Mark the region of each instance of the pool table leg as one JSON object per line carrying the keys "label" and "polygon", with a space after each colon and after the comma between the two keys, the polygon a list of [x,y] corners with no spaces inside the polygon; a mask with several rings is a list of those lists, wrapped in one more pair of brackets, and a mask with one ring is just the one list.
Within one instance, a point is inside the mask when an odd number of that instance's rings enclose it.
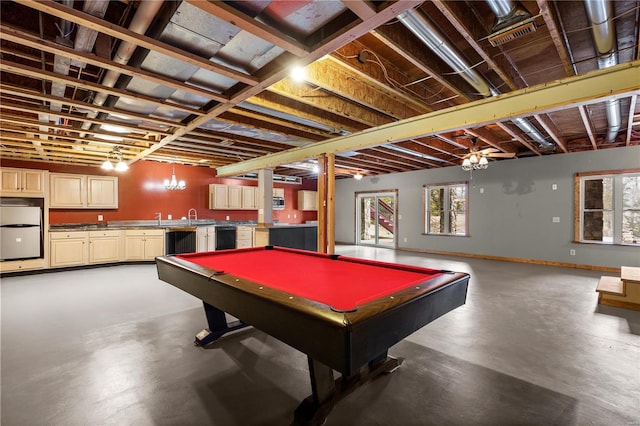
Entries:
{"label": "pool table leg", "polygon": [[197,346],[204,346],[216,340],[225,334],[248,326],[249,325],[239,321],[235,321],[228,323],[224,312],[214,307],[203,301],[205,313],[207,319],[208,327],[196,334],[194,344]]}
{"label": "pool table leg", "polygon": [[334,380],[334,373],[332,368],[308,356],[312,394],[300,403],[295,411],[293,425],[298,426],[317,426],[322,425],[333,408],[338,402],[359,387],[383,373],[389,373],[395,371],[403,360],[387,356],[386,352],[375,359],[371,361],[357,372],[349,376],[342,376]]}

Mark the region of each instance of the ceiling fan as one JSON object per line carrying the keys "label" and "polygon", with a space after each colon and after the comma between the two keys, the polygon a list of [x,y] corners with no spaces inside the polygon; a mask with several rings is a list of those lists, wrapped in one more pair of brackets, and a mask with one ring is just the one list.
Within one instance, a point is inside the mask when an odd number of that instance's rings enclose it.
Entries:
{"label": "ceiling fan", "polygon": [[471,137],[471,143],[470,152],[463,157],[462,169],[466,171],[484,169],[488,168],[488,158],[514,158],[517,153],[501,152],[497,148],[489,147],[478,151],[475,147],[477,141],[477,137]]}

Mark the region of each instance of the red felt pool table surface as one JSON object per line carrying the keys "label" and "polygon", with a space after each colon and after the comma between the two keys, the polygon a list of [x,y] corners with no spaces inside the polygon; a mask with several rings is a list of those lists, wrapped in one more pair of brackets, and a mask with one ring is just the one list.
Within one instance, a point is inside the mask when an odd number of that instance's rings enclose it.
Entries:
{"label": "red felt pool table surface", "polygon": [[441,275],[442,271],[426,268],[357,259],[344,256],[334,256],[275,247],[255,248],[180,255],[176,257],[216,271],[228,274],[307,299],[327,305],[338,311],[351,311],[359,306],[413,286],[417,286]]}

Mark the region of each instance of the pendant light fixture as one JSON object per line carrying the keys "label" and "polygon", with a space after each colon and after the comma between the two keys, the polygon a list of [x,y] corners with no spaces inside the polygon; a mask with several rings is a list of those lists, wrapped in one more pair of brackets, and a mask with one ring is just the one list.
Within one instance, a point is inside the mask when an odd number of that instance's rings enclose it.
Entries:
{"label": "pendant light fixture", "polygon": [[[107,155],[107,159],[102,163],[101,168],[104,170],[110,171],[114,170],[118,172],[123,172],[128,170],[128,165],[124,162],[122,158],[122,154],[117,146]],[[112,161],[116,162],[115,167]]]}
{"label": "pendant light fixture", "polygon": [[175,157],[172,163],[172,172],[171,179],[165,179],[164,182],[164,188],[168,190],[183,190],[186,188],[186,184],[184,180],[182,180],[178,181],[176,177],[175,170]]}

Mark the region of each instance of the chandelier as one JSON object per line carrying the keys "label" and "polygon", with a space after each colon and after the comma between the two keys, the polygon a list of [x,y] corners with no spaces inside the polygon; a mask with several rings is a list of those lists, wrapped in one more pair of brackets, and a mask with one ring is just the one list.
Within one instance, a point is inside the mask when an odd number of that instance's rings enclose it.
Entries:
{"label": "chandelier", "polygon": [[184,180],[182,180],[178,181],[176,177],[175,170],[175,163],[172,163],[172,172],[171,179],[165,179],[163,185],[166,190],[183,190],[186,188],[186,184]]}
{"label": "chandelier", "polygon": [[464,159],[462,165],[462,169],[466,171],[478,170],[487,169],[488,167],[488,161],[486,156],[482,154],[476,152],[472,152],[468,157]]}

